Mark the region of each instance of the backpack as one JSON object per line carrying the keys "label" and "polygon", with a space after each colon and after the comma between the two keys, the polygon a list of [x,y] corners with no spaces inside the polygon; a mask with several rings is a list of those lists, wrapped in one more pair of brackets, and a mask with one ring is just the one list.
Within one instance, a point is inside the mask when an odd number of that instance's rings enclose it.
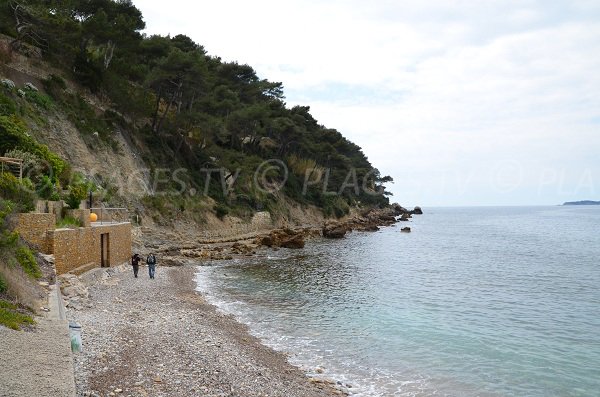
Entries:
{"label": "backpack", "polygon": [[156,259],[154,255],[150,254],[148,257],[146,262],[149,264],[156,264]]}

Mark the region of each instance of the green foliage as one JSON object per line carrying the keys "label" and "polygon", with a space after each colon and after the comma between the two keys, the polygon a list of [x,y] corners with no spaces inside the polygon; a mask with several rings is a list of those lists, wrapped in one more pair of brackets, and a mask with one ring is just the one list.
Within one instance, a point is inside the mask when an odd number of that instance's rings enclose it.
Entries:
{"label": "green foliage", "polygon": [[0,273],[0,294],[2,294],[6,292],[8,288],[8,285],[6,281]]}
{"label": "green foliage", "polygon": [[9,230],[7,224],[9,216],[13,214],[16,206],[12,201],[6,200],[0,198],[0,248],[4,248],[11,247],[15,246],[18,240],[18,234]]}
{"label": "green foliage", "polygon": [[47,169],[45,172],[50,175],[54,181],[67,169],[67,163],[56,154],[50,151],[46,145],[38,144],[26,131],[26,126],[23,120],[14,114],[10,116],[0,116],[0,153],[5,153],[15,149],[31,153],[47,163]]}
{"label": "green foliage", "polygon": [[35,322],[31,316],[27,314],[22,313],[23,310],[16,305],[6,301],[0,299],[0,325],[10,328],[14,330],[18,330],[25,326],[35,324]]}
{"label": "green foliage", "polygon": [[348,214],[350,210],[350,208],[347,202],[339,196],[332,196],[326,195],[322,197],[322,206],[324,214],[329,217],[333,217],[340,218]]}
{"label": "green foliage", "polygon": [[57,223],[57,228],[63,228],[78,227],[82,227],[83,225],[80,219],[69,216],[66,216],[58,222]]}
{"label": "green foliage", "polygon": [[216,205],[215,205],[214,209],[217,217],[222,220],[225,216],[229,214],[229,209],[224,205],[220,203]]}
{"label": "green foliage", "polygon": [[33,103],[37,105],[41,108],[45,110],[49,109],[54,105],[50,97],[44,94],[34,90],[29,89],[25,91],[25,97],[28,101]]}
{"label": "green foliage", "polygon": [[47,79],[43,80],[44,89],[50,96],[53,100],[62,105],[63,105],[67,102],[70,95],[66,90],[67,88],[67,84],[63,78],[52,73]]}
{"label": "green foliage", "polygon": [[38,183],[36,185],[36,191],[39,196],[43,199],[47,200],[56,201],[60,200],[60,184],[58,181],[54,182],[47,175],[43,175],[38,179]]}
{"label": "green foliage", "polygon": [[41,278],[42,274],[38,264],[34,257],[32,251],[28,247],[24,246],[19,246],[16,250],[15,255],[18,262],[21,267],[22,267],[26,274],[33,278]]}
{"label": "green foliage", "polygon": [[9,97],[2,92],[0,90],[0,116],[6,116],[17,113],[17,108],[15,102]]}
{"label": "green foliage", "polygon": [[[68,93],[63,79],[52,75],[43,84],[55,103],[67,110],[70,118],[91,147],[99,141],[119,150],[113,135],[115,128],[124,131],[151,167],[173,169],[180,167],[190,170],[185,183],[199,191],[204,191],[204,168],[222,168],[234,173],[240,169],[239,178],[230,191],[224,192],[218,180],[209,185],[208,194],[214,201],[228,203],[226,209],[236,213],[274,205],[275,198],[253,185],[254,171],[266,160],[274,159],[285,162],[290,171],[283,192],[298,203],[319,205],[329,216],[343,217],[355,203],[377,206],[385,205],[389,202],[385,194],[377,194],[391,178],[379,175],[360,148],[337,131],[319,124],[307,106],[285,107],[282,84],[261,79],[251,66],[208,56],[204,48],[185,35],[165,36],[141,36],[140,31],[145,27],[141,13],[130,1],[97,0],[92,2],[75,0],[66,2],[34,2],[22,7],[31,22],[30,28],[47,42],[43,55],[96,94],[103,101],[119,111],[109,110],[103,113],[80,97]],[[10,126],[12,132],[5,134],[9,122],[0,120],[0,154],[4,146],[30,151],[46,161],[51,156],[36,146],[34,150],[24,148],[31,142],[23,137],[24,126]],[[344,189],[338,198],[324,197],[321,183],[304,186],[307,173],[327,174],[327,191],[341,191],[350,173],[355,173],[358,189]],[[270,170],[264,176],[269,184],[278,185],[286,177],[282,171]],[[51,109],[51,100],[28,93],[27,99],[43,109]],[[10,102],[0,97],[0,116],[15,111]],[[160,199],[148,199],[150,203],[171,211],[171,203],[162,203]],[[178,198],[177,202],[185,206],[188,199]]]}
{"label": "green foliage", "polygon": [[95,190],[95,185],[91,182],[86,180],[83,176],[79,174],[75,174],[71,183],[69,186],[69,191],[66,197],[64,198],[67,205],[72,209],[78,209],[82,200],[83,200],[88,196],[89,192]]}
{"label": "green foliage", "polygon": [[0,174],[0,198],[9,200],[15,203],[16,210],[20,212],[25,212],[32,211],[34,207],[35,194],[32,186],[27,186],[19,181],[19,179],[10,173],[5,172]]}

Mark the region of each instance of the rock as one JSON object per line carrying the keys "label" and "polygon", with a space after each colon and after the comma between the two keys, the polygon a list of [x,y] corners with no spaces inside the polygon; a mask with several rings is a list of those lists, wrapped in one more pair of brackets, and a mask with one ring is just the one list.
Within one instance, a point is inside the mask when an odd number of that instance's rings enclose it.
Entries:
{"label": "rock", "polygon": [[411,232],[411,228],[409,227],[403,227],[401,230],[401,232]]}
{"label": "rock", "polygon": [[346,226],[343,225],[338,223],[334,223],[334,224],[325,225],[322,230],[323,236],[324,237],[329,238],[333,238],[335,239],[344,237],[348,230]]}
{"label": "rock", "polygon": [[231,248],[234,253],[238,254],[247,255],[253,253],[253,247],[247,244],[237,242],[233,244]]}
{"label": "rock", "polygon": [[281,246],[285,248],[295,249],[299,249],[304,248],[305,244],[304,238],[301,234],[297,234],[297,235],[291,237],[281,242]]}
{"label": "rock", "polygon": [[399,220],[402,221],[409,221],[410,216],[411,217],[409,213],[403,213],[400,218]]}
{"label": "rock", "polygon": [[310,229],[295,230],[288,228],[286,228],[272,230],[268,235],[259,237],[255,240],[256,244],[266,246],[273,248],[282,247],[296,249],[304,247],[305,243],[304,236],[312,234]]}
{"label": "rock", "polygon": [[419,206],[415,206],[413,210],[412,209],[411,213],[421,215],[423,214],[422,210]]}

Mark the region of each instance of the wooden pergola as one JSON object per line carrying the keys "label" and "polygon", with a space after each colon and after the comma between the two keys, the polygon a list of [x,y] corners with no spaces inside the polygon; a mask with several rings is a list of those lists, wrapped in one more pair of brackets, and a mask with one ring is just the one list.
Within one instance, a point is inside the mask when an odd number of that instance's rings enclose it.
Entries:
{"label": "wooden pergola", "polygon": [[23,160],[21,159],[5,157],[0,157],[0,165],[2,174],[4,172],[5,164],[6,164],[8,169],[10,170],[10,166],[11,166],[15,165],[19,167],[19,180],[22,181],[23,173]]}

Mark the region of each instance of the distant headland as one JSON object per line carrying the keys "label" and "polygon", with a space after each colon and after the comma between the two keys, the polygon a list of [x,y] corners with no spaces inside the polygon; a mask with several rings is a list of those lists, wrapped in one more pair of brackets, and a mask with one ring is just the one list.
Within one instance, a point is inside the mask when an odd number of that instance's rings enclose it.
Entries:
{"label": "distant headland", "polygon": [[600,201],[582,200],[582,201],[566,202],[562,205],[600,205]]}

